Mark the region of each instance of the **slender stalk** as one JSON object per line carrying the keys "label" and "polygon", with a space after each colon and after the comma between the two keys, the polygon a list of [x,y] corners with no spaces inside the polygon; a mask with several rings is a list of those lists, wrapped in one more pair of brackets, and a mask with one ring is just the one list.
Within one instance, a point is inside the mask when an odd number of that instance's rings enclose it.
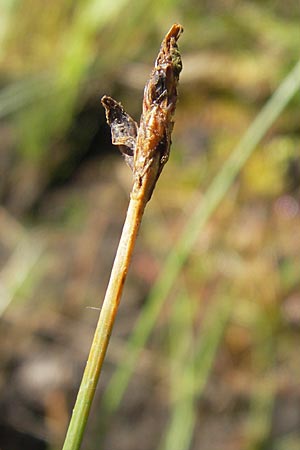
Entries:
{"label": "slender stalk", "polygon": [[151,196],[158,178],[164,165],[168,159],[171,141],[171,134],[177,98],[177,84],[182,66],[179,52],[176,43],[182,31],[182,26],[175,24],[171,28],[163,41],[153,70],[144,91],[143,110],[139,127],[118,102],[107,96],[102,97],[102,103],[106,110],[106,119],[111,128],[113,144],[118,145],[133,173],[134,179],[130,202],[107,289],[86,366],[65,440],[63,450],[76,450],[80,448],[89,413],[111,334],[133,250],[145,207]]}
{"label": "slender stalk", "polygon": [[82,380],[63,449],[63,450],[78,449],[82,439],[95,391],[104,359],[121,296],[124,283],[130,262],[134,246],[146,203],[141,199],[131,199],[129,205],[125,221],[107,289],[96,329],[91,347],[90,352]]}

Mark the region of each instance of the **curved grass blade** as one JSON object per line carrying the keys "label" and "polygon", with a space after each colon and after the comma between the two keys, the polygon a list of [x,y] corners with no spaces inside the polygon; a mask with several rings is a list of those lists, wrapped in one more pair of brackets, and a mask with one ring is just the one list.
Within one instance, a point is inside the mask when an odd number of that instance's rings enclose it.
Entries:
{"label": "curved grass blade", "polygon": [[[231,314],[233,301],[230,295],[219,294],[213,301],[205,315],[199,335],[192,338],[194,340],[189,343],[189,348],[193,347],[192,354],[187,356],[186,350],[181,357],[177,354],[180,350],[180,345],[177,346],[176,352],[173,356],[179,363],[178,375],[173,381],[173,389],[176,396],[172,410],[169,424],[161,446],[159,450],[187,450],[190,446],[197,418],[197,410],[196,399],[202,394],[209,376],[217,351],[225,329]],[[180,298],[180,302],[185,306],[188,300]]]}

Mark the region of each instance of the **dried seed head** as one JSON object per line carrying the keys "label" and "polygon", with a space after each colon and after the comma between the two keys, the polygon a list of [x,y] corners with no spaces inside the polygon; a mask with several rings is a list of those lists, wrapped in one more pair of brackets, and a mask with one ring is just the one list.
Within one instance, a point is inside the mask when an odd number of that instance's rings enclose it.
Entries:
{"label": "dried seed head", "polygon": [[177,97],[177,86],[182,66],[181,58],[177,45],[177,41],[183,31],[182,25],[174,24],[164,38],[150,78],[144,89],[143,110],[140,122],[139,129],[132,118],[127,114],[121,104],[106,95],[102,99],[102,103],[105,108],[107,121],[111,128],[113,144],[119,145],[121,151],[124,155],[127,163],[132,168],[134,176],[134,184],[131,195],[134,199],[144,198],[147,202],[151,196],[157,180],[164,165],[168,160],[171,142],[171,134],[173,127],[173,117],[175,112]]}
{"label": "dried seed head", "polygon": [[137,147],[134,156],[134,163],[135,183],[132,195],[138,196],[145,177],[149,186],[148,193],[149,199],[164,165],[168,160],[171,142],[171,135],[173,127],[173,117],[175,112],[177,97],[177,86],[182,65],[180,54],[177,45],[177,41],[183,31],[182,25],[175,24],[171,28],[163,40],[155,65],[144,91],[143,111],[138,132],[137,143]]}
{"label": "dried seed head", "polygon": [[182,63],[179,51],[177,45],[177,41],[183,31],[182,25],[175,24],[171,28],[163,40],[158,56],[155,62],[155,66],[152,72],[149,80],[145,88],[144,103],[144,113],[147,112],[147,108],[151,108],[151,105],[159,103],[163,100],[167,100],[167,105],[171,105],[172,113],[174,113],[177,99],[177,84],[179,79],[179,75],[182,69]]}

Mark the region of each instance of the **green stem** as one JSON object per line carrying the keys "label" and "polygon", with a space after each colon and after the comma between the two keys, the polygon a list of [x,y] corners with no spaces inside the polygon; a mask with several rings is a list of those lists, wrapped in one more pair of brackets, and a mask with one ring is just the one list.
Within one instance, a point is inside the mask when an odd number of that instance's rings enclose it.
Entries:
{"label": "green stem", "polygon": [[139,227],[141,222],[146,202],[142,198],[138,200],[131,199],[129,205],[126,218],[123,229],[113,266],[108,286],[101,311],[84,373],[65,440],[63,450],[74,450],[79,449],[82,439],[94,395],[106,352],[115,319],[132,254]]}

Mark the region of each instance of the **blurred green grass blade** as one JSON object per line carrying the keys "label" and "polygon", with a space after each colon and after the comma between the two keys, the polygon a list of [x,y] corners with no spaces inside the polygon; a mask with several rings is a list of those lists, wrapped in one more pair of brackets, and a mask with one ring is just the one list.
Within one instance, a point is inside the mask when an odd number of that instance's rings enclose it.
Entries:
{"label": "blurred green grass blade", "polygon": [[[26,82],[10,86],[0,95],[0,117],[16,112],[21,110],[17,117],[17,125],[18,133],[22,138],[19,143],[19,150],[22,155],[33,161],[40,161],[48,150],[49,139],[56,135],[62,135],[70,125],[75,111],[80,90],[99,51],[95,43],[97,38],[105,26],[118,17],[127,6],[130,0],[117,0],[113,2],[106,0],[87,0],[77,2],[74,8],[72,19],[61,33],[60,39],[61,43],[60,57],[53,61],[53,73],[49,75],[51,83],[36,76]],[[28,105],[32,107],[23,111],[21,108]]]}
{"label": "blurred green grass blade", "polygon": [[[169,334],[169,354],[170,376],[170,408],[172,415],[168,429],[162,441],[160,448],[173,448],[173,437],[176,439],[173,426],[181,428],[181,419],[184,414],[185,432],[191,434],[190,426],[193,422],[194,391],[195,377],[195,353],[194,318],[198,315],[199,303],[196,299],[192,299],[185,291],[184,294],[178,296],[172,303],[172,307],[171,316],[168,322]],[[179,433],[180,437],[184,433]],[[176,449],[177,442],[174,449]]]}
{"label": "blurred green grass blade", "polygon": [[0,317],[3,315],[10,305],[18,292],[28,278],[39,261],[45,248],[45,244],[39,236],[35,235],[32,237],[26,236],[21,240],[2,270],[0,272]]}
{"label": "blurred green grass blade", "polygon": [[4,48],[3,43],[5,39],[6,33],[9,28],[15,0],[2,0],[0,4],[0,61],[4,52]]}
{"label": "blurred green grass blade", "polygon": [[298,431],[299,430],[296,430],[289,433],[283,435],[282,437],[278,437],[276,441],[274,449],[277,450],[299,450],[300,446],[300,437]]}
{"label": "blurred green grass blade", "polygon": [[0,119],[1,119],[8,115],[13,113],[37,100],[51,95],[52,91],[51,87],[53,87],[55,78],[54,75],[48,74],[40,74],[25,80],[22,80],[12,83],[4,88],[0,92]]}
{"label": "blurred green grass blade", "polygon": [[[182,366],[179,371],[180,375],[174,381],[177,400],[174,404],[169,425],[160,450],[187,450],[190,446],[197,417],[196,416],[197,412],[195,403],[197,398],[201,395],[206,384],[224,331],[232,310],[232,301],[230,296],[216,298],[209,307],[204,318],[199,335],[196,342],[194,342],[195,347],[192,355],[184,360],[181,359]],[[173,355],[175,357],[180,359],[180,355]],[[186,330],[187,334],[190,334],[189,330]]]}
{"label": "blurred green grass blade", "polygon": [[178,241],[173,247],[159,276],[149,295],[148,299],[141,313],[128,343],[128,357],[116,370],[109,383],[104,394],[103,399],[106,410],[107,417],[117,409],[121,401],[140,353],[148,338],[153,328],[162,306],[191,250],[204,226],[222,200],[232,184],[235,178],[255,149],[257,145],[300,87],[300,60],[283,81],[250,126],[209,187],[204,197],[200,201],[198,206],[188,221]]}
{"label": "blurred green grass blade", "polygon": [[246,450],[256,450],[264,447],[265,444],[268,440],[272,426],[272,416],[275,400],[275,393],[272,381],[264,378],[256,388],[253,396],[250,415],[248,423],[247,437],[246,441],[247,443]]}
{"label": "blurred green grass blade", "polygon": [[249,414],[246,426],[246,450],[257,450],[269,445],[269,441],[272,430],[273,414],[275,399],[278,387],[276,384],[277,380],[275,376],[274,368],[277,360],[276,354],[278,339],[278,312],[277,308],[265,307],[267,305],[259,304],[260,311],[255,324],[254,334],[256,338],[255,346],[252,357],[253,365],[256,369],[257,373],[252,391],[251,401]]}

